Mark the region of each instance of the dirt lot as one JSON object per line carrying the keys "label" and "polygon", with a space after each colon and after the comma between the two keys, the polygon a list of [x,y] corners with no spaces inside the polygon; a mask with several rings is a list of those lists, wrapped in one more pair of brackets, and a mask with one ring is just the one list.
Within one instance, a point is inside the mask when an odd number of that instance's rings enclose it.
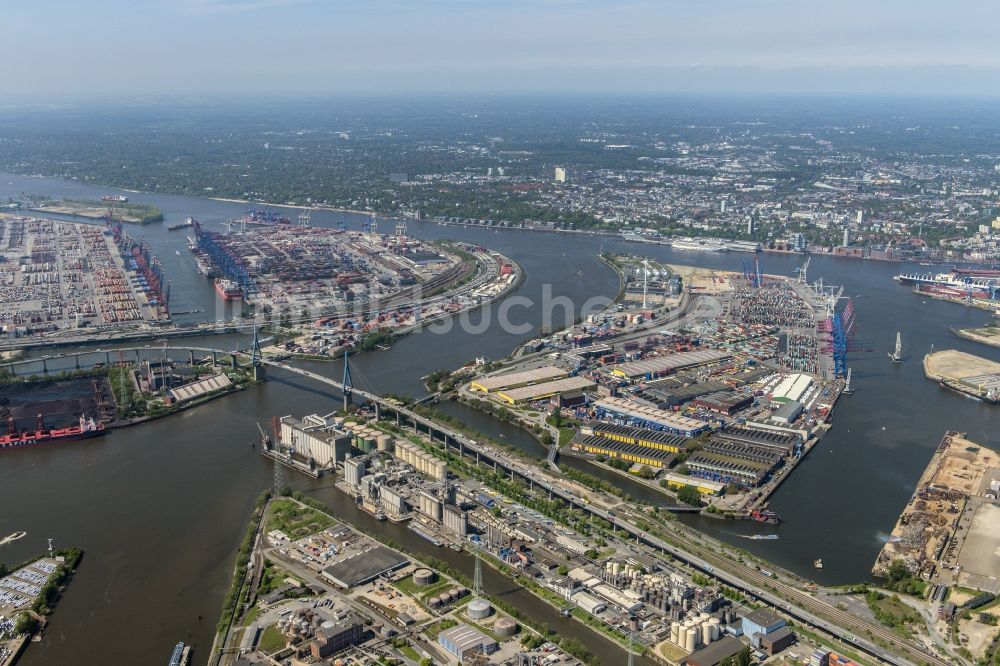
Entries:
{"label": "dirt lot", "polygon": [[[988,589],[995,592],[998,584],[997,578],[1000,574],[1000,506],[989,502],[973,500],[976,505],[972,510],[971,523],[965,536],[965,540],[958,556],[958,563],[963,570],[960,580],[961,584],[977,589]],[[992,581],[991,587],[987,581]]]}

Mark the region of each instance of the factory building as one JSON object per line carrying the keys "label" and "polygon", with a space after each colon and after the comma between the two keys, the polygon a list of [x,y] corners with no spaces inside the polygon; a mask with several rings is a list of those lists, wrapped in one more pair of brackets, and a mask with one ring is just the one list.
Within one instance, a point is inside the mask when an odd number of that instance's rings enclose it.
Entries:
{"label": "factory building", "polygon": [[534,369],[497,375],[489,377],[482,377],[470,383],[470,390],[490,393],[500,390],[508,390],[557,379],[568,377],[570,373],[566,370],[555,366],[545,366]]}
{"label": "factory building", "polygon": [[[727,390],[731,387],[722,381],[712,381],[696,383],[685,386],[672,379],[668,380],[661,380],[647,384],[647,388],[643,393],[643,397],[657,404],[659,408],[663,409],[681,405],[698,397]],[[664,382],[670,382],[669,386]]]}
{"label": "factory building", "polygon": [[326,659],[345,649],[361,642],[364,634],[364,624],[352,613],[338,621],[326,620],[316,631],[315,636],[309,646],[312,657],[317,660]]}
{"label": "factory building", "polygon": [[389,487],[383,485],[380,489],[380,504],[384,513],[391,517],[399,517],[404,516],[407,512],[406,503],[404,497],[395,490]]}
{"label": "factory building", "polygon": [[466,624],[461,623],[456,626],[441,632],[439,636],[439,644],[461,662],[465,662],[468,657],[475,653],[481,653],[488,656],[498,649],[497,642],[480,631]]}
{"label": "factory building", "polygon": [[467,513],[457,506],[453,504],[448,504],[443,507],[443,523],[446,529],[460,536],[465,536],[468,531],[468,518]]}
{"label": "factory building", "polygon": [[366,459],[359,457],[351,457],[344,460],[344,475],[346,483],[355,488],[362,486],[362,479],[365,475],[366,469]]}
{"label": "factory building", "polygon": [[677,415],[677,414],[622,398],[608,397],[598,401],[595,406],[596,412],[599,418],[610,418],[622,425],[626,425],[662,431],[687,437],[694,437],[710,428],[709,424],[700,420]]}
{"label": "factory building", "polygon": [[322,416],[312,414],[299,419],[292,416],[281,417],[279,434],[282,445],[291,449],[293,453],[304,458],[313,460],[321,467],[327,467],[345,459],[351,450],[351,438],[346,432],[338,427],[338,421],[330,415]]}
{"label": "factory building", "polygon": [[397,440],[395,444],[395,457],[405,463],[410,465],[419,472],[428,476],[434,480],[444,482],[447,478],[447,467],[445,462],[423,450],[420,446],[405,440]]}
{"label": "factory building", "polygon": [[607,603],[584,591],[580,591],[573,595],[571,599],[579,607],[586,612],[592,615],[596,615],[602,613],[607,607]]}
{"label": "factory building", "polygon": [[420,512],[438,522],[442,522],[442,510],[443,504],[441,499],[436,495],[426,490],[421,490],[418,497],[418,507]]}
{"label": "factory building", "polygon": [[744,649],[745,644],[737,638],[733,636],[727,636],[719,640],[711,643],[687,657],[686,662],[687,666],[717,666],[737,654]]}
{"label": "factory building", "polygon": [[750,612],[742,618],[742,625],[744,635],[753,640],[756,635],[767,635],[787,625],[786,619],[779,616],[773,611],[765,607],[763,607]]}

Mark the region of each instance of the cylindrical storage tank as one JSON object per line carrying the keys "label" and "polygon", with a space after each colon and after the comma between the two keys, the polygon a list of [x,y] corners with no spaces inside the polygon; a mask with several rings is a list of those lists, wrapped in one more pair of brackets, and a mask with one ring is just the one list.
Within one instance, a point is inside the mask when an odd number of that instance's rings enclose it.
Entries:
{"label": "cylindrical storage tank", "polygon": [[450,593],[444,592],[439,595],[440,600],[443,605],[450,603],[452,600]]}
{"label": "cylindrical storage tank", "polygon": [[709,625],[711,629],[711,635],[712,641],[716,641],[720,639],[721,633],[720,621],[716,618],[712,618],[709,622]]}
{"label": "cylindrical storage tank", "polygon": [[671,622],[671,628],[670,639],[672,643],[677,644],[679,643],[679,634],[681,629],[681,625],[678,621]]}
{"label": "cylindrical storage tank", "polygon": [[517,630],[517,622],[508,617],[503,617],[498,619],[497,619],[493,626],[494,633],[501,637],[509,637],[514,635]]}
{"label": "cylindrical storage tank", "polygon": [[701,613],[698,619],[700,623],[706,622],[711,619],[711,615],[708,613]]}
{"label": "cylindrical storage tank", "polygon": [[471,600],[466,609],[466,613],[469,618],[473,620],[485,619],[489,616],[492,610],[492,606],[488,600],[480,598]]}
{"label": "cylindrical storage tank", "polygon": [[452,600],[457,600],[461,598],[461,596],[458,588],[457,587],[455,588],[451,588],[448,592]]}
{"label": "cylindrical storage tank", "polygon": [[620,565],[617,561],[612,564],[612,573],[617,576],[620,572]]}
{"label": "cylindrical storage tank", "polygon": [[436,595],[428,600],[428,604],[433,610],[441,606],[441,601]]}
{"label": "cylindrical storage tank", "polygon": [[376,449],[377,440],[374,436],[366,435],[362,441],[362,445],[361,450],[366,453],[370,453]]}
{"label": "cylindrical storage tank", "polygon": [[461,585],[458,589],[459,594],[459,598],[463,598],[469,594],[469,589]]}
{"label": "cylindrical storage tank", "polygon": [[684,649],[690,652],[694,652],[696,648],[697,644],[696,634],[696,630],[690,628],[686,630],[685,636]]}
{"label": "cylindrical storage tank", "polygon": [[377,448],[379,452],[391,452],[390,450],[392,442],[391,436],[385,434],[377,435]]}
{"label": "cylindrical storage tank", "polygon": [[701,637],[702,643],[706,644],[706,645],[712,642],[712,637],[711,626],[707,621],[701,625]]}
{"label": "cylindrical storage tank", "polygon": [[413,575],[414,584],[421,586],[425,586],[433,583],[436,578],[436,574],[432,570],[424,568],[416,570]]}

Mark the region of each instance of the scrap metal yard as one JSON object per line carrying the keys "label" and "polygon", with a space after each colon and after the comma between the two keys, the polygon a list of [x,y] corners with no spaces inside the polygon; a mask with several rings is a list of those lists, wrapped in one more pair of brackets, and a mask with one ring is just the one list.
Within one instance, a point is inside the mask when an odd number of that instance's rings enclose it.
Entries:
{"label": "scrap metal yard", "polygon": [[1000,508],[995,501],[1000,488],[1000,454],[968,440],[960,433],[949,432],[945,436],[920,479],[914,494],[903,511],[889,539],[876,560],[872,573],[883,577],[894,560],[901,560],[910,572],[932,582],[1000,592],[996,574],[1000,569]]}

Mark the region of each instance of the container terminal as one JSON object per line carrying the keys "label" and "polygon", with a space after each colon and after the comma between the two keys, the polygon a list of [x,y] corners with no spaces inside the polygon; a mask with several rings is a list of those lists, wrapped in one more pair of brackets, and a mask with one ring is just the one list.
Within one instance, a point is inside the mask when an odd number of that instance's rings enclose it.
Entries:
{"label": "container terminal", "polygon": [[549,460],[561,455],[577,455],[658,488],[677,490],[694,487],[715,513],[776,524],[781,518],[767,509],[767,499],[828,429],[831,412],[847,382],[847,356],[856,328],[852,304],[839,287],[806,282],[804,267],[797,280],[762,274],[756,262],[741,274],[658,263],[639,258],[616,258],[623,284],[619,306],[589,316],[583,323],[530,344],[516,363],[467,380],[458,393],[472,405],[504,406],[523,426],[547,428],[554,443]]}
{"label": "container terminal", "polygon": [[0,332],[10,337],[45,336],[76,331],[102,331],[111,333],[145,323],[169,322],[169,287],[159,263],[146,243],[134,241],[118,222],[101,227],[87,224],[2,215],[0,219]]}
{"label": "container terminal", "polygon": [[242,299],[258,307],[275,312],[300,312],[304,309],[316,313],[330,314],[402,294],[434,289],[455,278],[462,265],[461,257],[443,253],[438,249],[402,234],[390,236],[370,233],[350,233],[342,230],[300,225],[267,225],[221,233],[208,230],[196,221],[192,251],[199,259],[205,276],[220,276],[232,282],[242,291]]}
{"label": "container terminal", "polygon": [[1000,403],[1000,364],[981,357],[955,350],[943,350],[930,353],[924,357],[923,366],[926,377],[938,382],[941,387],[957,392],[971,399],[994,404]]}

